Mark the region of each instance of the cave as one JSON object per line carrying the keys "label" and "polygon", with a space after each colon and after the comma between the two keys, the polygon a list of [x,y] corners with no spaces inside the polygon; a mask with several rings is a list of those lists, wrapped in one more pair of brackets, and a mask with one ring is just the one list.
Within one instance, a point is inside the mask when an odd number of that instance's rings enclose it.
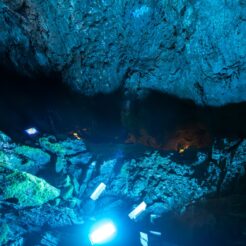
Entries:
{"label": "cave", "polygon": [[195,1],[131,0],[114,1],[110,0],[66,1],[0,0],[0,204],[0,245],[13,246],[189,246],[221,245],[230,246],[246,245],[246,74],[245,15],[246,5],[244,1],[199,0]]}

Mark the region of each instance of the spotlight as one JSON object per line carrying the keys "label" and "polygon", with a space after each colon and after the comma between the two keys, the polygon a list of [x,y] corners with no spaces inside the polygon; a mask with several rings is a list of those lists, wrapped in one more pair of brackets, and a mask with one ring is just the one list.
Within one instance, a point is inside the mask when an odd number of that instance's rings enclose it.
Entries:
{"label": "spotlight", "polygon": [[114,224],[112,222],[108,221],[108,222],[101,223],[97,226],[96,226],[94,230],[90,233],[89,238],[92,245],[104,244],[112,240],[116,233],[116,228]]}
{"label": "spotlight", "polygon": [[36,135],[38,132],[39,131],[35,128],[29,128],[25,130],[26,133],[31,136],[32,135]]}

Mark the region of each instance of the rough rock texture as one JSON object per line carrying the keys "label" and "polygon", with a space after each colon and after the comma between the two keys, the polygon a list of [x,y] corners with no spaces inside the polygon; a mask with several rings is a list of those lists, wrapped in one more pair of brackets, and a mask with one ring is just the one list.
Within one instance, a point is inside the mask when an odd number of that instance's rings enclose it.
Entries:
{"label": "rough rock texture", "polygon": [[1,61],[12,64],[19,71],[30,75],[40,71],[47,73],[51,71],[56,71],[62,74],[63,80],[76,90],[86,94],[91,95],[99,92],[108,93],[121,88],[140,94],[146,89],[152,89],[194,100],[197,104],[212,105],[222,105],[228,103],[246,101],[246,27],[245,22],[246,4],[244,0],[231,0],[227,1],[211,0],[186,1],[182,0],[171,1],[167,0],[122,0],[118,1],[108,0],[79,1],[75,0],[54,0],[50,1],[32,0],[0,0],[0,53]]}
{"label": "rough rock texture", "polygon": [[[246,159],[246,141],[237,139],[219,139],[215,141],[211,150],[185,150],[194,154],[189,159],[185,158],[186,152],[181,155],[176,152],[162,152],[144,149],[141,153],[136,151],[134,145],[130,145],[131,153],[124,150],[125,145],[111,147],[103,146],[103,151],[108,153],[99,153],[100,147],[92,153],[88,152],[86,145],[82,140],[70,139],[60,140],[52,136],[44,137],[37,139],[36,148],[15,144],[4,134],[0,132],[0,148],[3,156],[9,157],[10,153],[20,159],[32,157],[30,152],[37,153],[37,149],[43,155],[39,155],[40,159],[47,155],[51,155],[49,162],[44,165],[42,169],[36,168],[30,165],[28,171],[36,170],[35,176],[23,171],[19,162],[15,165],[16,158],[9,159],[8,163],[3,161],[0,167],[0,243],[6,243],[16,245],[33,245],[28,238],[33,233],[38,233],[36,241],[41,245],[61,245],[61,234],[66,233],[68,229],[76,225],[82,225],[91,218],[96,218],[102,214],[117,209],[121,211],[121,216],[126,218],[131,209],[144,200],[147,205],[147,210],[140,219],[146,219],[151,213],[160,216],[169,212],[184,213],[190,205],[210,197],[216,198],[220,194],[227,194],[231,192],[231,187],[238,182],[245,175]],[[108,186],[97,201],[91,201],[90,195],[100,182],[104,182]],[[28,149],[25,155],[18,156],[20,149]],[[122,153],[121,158],[115,158],[115,154],[120,148]]]}
{"label": "rough rock texture", "polygon": [[[216,143],[210,157],[209,153],[198,152],[195,159],[186,163],[180,163],[176,161],[172,153],[162,156],[159,152],[149,153],[139,158],[130,160],[123,163],[119,164],[116,159],[107,161],[101,164],[99,176],[93,179],[89,184],[86,191],[91,191],[101,182],[105,182],[108,186],[104,196],[117,196],[125,199],[129,199],[136,204],[143,200],[148,204],[148,211],[157,214],[161,214],[170,211],[175,211],[180,212],[184,211],[187,206],[209,195],[222,194],[227,191],[232,183],[241,178],[245,173],[246,163],[245,152],[246,146],[246,141],[239,141],[231,142],[226,139],[222,139]],[[121,166],[120,171],[115,171],[117,164]],[[216,151],[219,153],[218,159],[214,159]]]}
{"label": "rough rock texture", "polygon": [[44,180],[27,173],[18,171],[17,170],[13,170],[6,168],[4,164],[0,164],[0,182],[1,198],[6,200],[10,199],[14,199],[15,203],[22,208],[32,206],[40,206],[45,203],[56,198],[60,195],[60,191],[54,187],[50,185]]}
{"label": "rough rock texture", "polygon": [[5,165],[12,169],[17,169],[22,171],[26,171],[33,174],[37,173],[40,169],[44,168],[45,165],[50,162],[50,155],[41,150],[42,149],[23,145],[17,145],[11,141],[12,140],[0,131],[0,163],[5,163]]}

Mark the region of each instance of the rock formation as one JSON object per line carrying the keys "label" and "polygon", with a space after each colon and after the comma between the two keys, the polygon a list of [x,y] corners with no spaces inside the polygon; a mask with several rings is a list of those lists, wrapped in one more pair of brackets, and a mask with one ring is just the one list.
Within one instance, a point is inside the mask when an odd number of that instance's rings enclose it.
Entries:
{"label": "rock formation", "polygon": [[[169,212],[181,214],[192,204],[208,198],[216,198],[220,194],[230,194],[230,187],[238,182],[245,172],[245,164],[246,141],[238,139],[221,139],[214,142],[211,150],[186,150],[194,152],[193,159],[182,161],[177,157],[178,153],[174,151],[161,152],[150,149],[134,157],[135,152],[134,145],[131,146],[132,154],[124,152],[125,145],[119,145],[125,158],[109,158],[105,159],[99,158],[100,154],[96,149],[94,154],[88,151],[86,145],[82,140],[72,139],[59,140],[51,136],[44,136],[38,139],[34,147],[15,144],[5,134],[1,133],[0,138],[1,161],[0,172],[0,244],[13,243],[13,245],[23,245],[34,232],[43,232],[38,245],[60,245],[61,236],[61,228],[65,228],[83,224],[91,218],[120,209],[123,217],[127,217],[129,210],[144,200],[147,205],[147,211],[138,219],[142,220],[148,218],[152,214],[162,216]],[[92,201],[89,197],[100,182],[104,182],[108,187],[97,201]],[[38,155],[43,162],[34,161],[33,155]],[[112,147],[107,150],[113,157],[114,151]],[[123,208],[127,203],[127,209]],[[103,151],[107,151],[106,146]]]}
{"label": "rock formation", "polygon": [[18,71],[34,77],[37,73],[48,73],[54,71],[60,73],[64,81],[72,88],[84,94],[91,95],[101,92],[109,93],[120,88],[124,91],[129,91],[141,96],[146,90],[156,90],[183,98],[190,99],[198,104],[218,106],[230,103],[246,101],[246,45],[245,41],[246,31],[245,21],[246,3],[242,0],[200,0],[196,1],[144,0],[139,1],[127,0],[95,0],[91,1],[61,0],[42,1],[38,0],[0,0],[0,62],[13,67]]}

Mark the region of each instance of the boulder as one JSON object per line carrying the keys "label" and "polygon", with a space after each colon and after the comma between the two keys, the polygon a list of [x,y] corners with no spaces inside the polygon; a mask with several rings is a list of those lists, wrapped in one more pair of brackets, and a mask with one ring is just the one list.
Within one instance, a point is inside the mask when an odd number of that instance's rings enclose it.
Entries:
{"label": "boulder", "polygon": [[13,170],[9,169],[2,164],[0,166],[0,175],[1,189],[0,187],[1,195],[0,193],[1,200],[10,200],[15,202],[18,206],[22,208],[32,206],[30,207],[40,206],[46,203],[51,200],[53,200],[60,195],[60,191],[56,188],[51,185],[44,180],[33,175],[25,172],[21,172],[17,170]]}

